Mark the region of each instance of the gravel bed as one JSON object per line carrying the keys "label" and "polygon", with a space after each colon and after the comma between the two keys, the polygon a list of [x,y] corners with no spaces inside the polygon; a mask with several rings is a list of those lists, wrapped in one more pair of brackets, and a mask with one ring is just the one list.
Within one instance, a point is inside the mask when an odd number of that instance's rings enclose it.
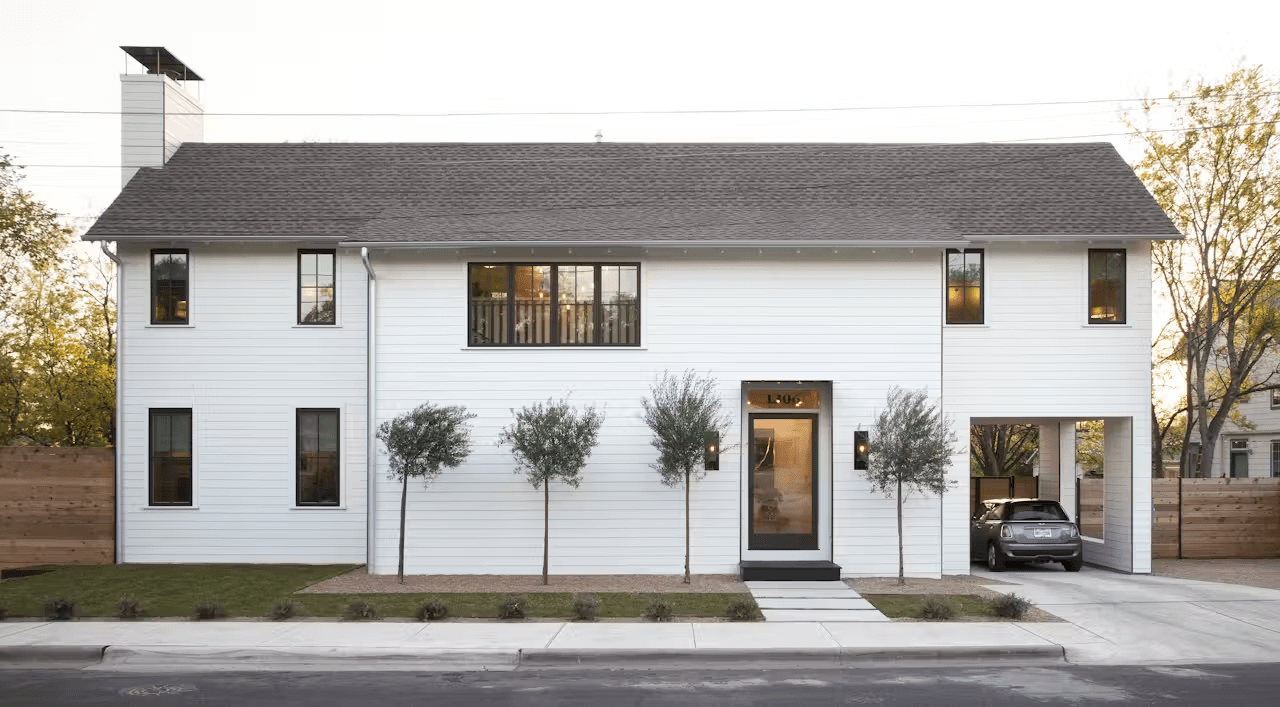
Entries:
{"label": "gravel bed", "polygon": [[371,575],[362,567],[342,575],[311,585],[299,593],[335,593],[344,594],[367,593],[531,593],[552,592],[585,593],[748,593],[747,588],[736,575],[693,575],[691,584],[683,584],[681,575],[549,575],[549,585],[543,585],[541,575],[406,575],[404,584],[399,584],[395,575]]}

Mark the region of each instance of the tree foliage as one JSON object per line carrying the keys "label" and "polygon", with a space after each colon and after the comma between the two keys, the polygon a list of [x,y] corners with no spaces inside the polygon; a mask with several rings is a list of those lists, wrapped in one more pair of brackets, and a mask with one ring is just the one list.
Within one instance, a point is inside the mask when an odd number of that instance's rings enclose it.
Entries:
{"label": "tree foliage", "polygon": [[[1275,350],[1280,332],[1280,298],[1276,297],[1274,277],[1280,264],[1280,153],[1275,136],[1280,115],[1280,84],[1263,76],[1260,66],[1234,71],[1222,83],[1189,85],[1182,93],[1192,99],[1173,100],[1173,125],[1141,129],[1128,122],[1146,151],[1136,171],[1186,239],[1154,242],[1152,254],[1157,283],[1172,305],[1172,319],[1163,336],[1164,348],[1184,364],[1187,417],[1182,449],[1194,433],[1203,445],[1199,470],[1184,470],[1184,475],[1212,476],[1213,449],[1238,400],[1248,394],[1280,387],[1280,372],[1275,365],[1262,365]],[[1162,102],[1143,104],[1149,124]]]}
{"label": "tree foliage", "polygon": [[970,431],[970,451],[971,473],[979,476],[1032,475],[1039,452],[1039,426],[1034,424],[1000,424],[996,425],[972,425]]}
{"label": "tree foliage", "polygon": [[651,465],[660,475],[664,484],[671,487],[683,486],[685,490],[685,555],[684,582],[690,583],[690,483],[705,477],[705,446],[708,432],[716,433],[721,441],[720,453],[724,451],[723,441],[731,435],[731,418],[722,409],[722,400],[716,389],[716,380],[710,376],[700,377],[694,370],[687,370],[679,377],[666,372],[651,388],[652,399],[642,398],[643,418],[653,434],[652,445],[658,452],[658,460]]}
{"label": "tree foliage", "polygon": [[513,411],[515,421],[500,432],[498,444],[510,446],[516,465],[516,473],[523,473],[535,489],[541,488],[544,493],[544,537],[543,584],[548,584],[549,564],[549,489],[551,480],[560,480],[574,489],[580,484],[582,473],[590,456],[598,441],[598,434],[605,415],[589,405],[581,413],[564,399],[557,401],[548,400],[546,404],[538,403]]}
{"label": "tree foliage", "polygon": [[897,497],[899,568],[899,584],[904,584],[903,505],[905,494],[911,491],[940,496],[949,488],[945,473],[958,440],[949,420],[944,417],[936,404],[931,403],[926,390],[907,390],[895,386],[888,391],[886,408],[878,414],[872,429],[867,469],[864,473],[874,489],[884,493],[886,497]]}
{"label": "tree foliage", "polygon": [[18,175],[6,158],[0,157],[0,301],[0,445],[114,446],[116,339],[115,335],[114,266],[102,256],[88,257],[77,253],[70,245],[71,230],[60,223],[58,215],[18,187]]}
{"label": "tree foliage", "polygon": [[475,417],[462,406],[437,406],[430,403],[425,403],[382,424],[377,429],[376,436],[385,446],[388,454],[391,477],[402,482],[398,576],[400,583],[404,582],[404,560],[408,479],[421,478],[426,486],[446,468],[454,468],[460,465],[471,452],[470,433],[467,421]]}

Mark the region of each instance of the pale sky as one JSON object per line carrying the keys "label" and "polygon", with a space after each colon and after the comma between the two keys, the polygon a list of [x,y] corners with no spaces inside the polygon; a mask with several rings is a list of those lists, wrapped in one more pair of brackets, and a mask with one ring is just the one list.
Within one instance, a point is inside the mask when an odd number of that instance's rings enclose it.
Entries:
{"label": "pale sky", "polygon": [[[120,190],[120,73],[142,71],[118,46],[164,46],[205,78],[196,86],[206,111],[205,141],[591,141],[599,129],[607,142],[728,141],[941,142],[1080,139],[1113,141],[1131,161],[1138,156],[1118,116],[1144,96],[1163,97],[1192,79],[1219,80],[1234,68],[1262,64],[1272,76],[1280,74],[1280,2],[1135,2],[1011,3],[711,2],[420,1],[233,0],[159,3],[74,0],[0,0],[0,150],[28,167],[24,187],[81,223],[107,206]],[[231,113],[599,113],[619,111],[672,111],[646,114],[365,117],[237,116]],[[1049,103],[1058,105],[940,108],[936,105]],[[15,111],[103,111],[109,114],[21,113]]]}

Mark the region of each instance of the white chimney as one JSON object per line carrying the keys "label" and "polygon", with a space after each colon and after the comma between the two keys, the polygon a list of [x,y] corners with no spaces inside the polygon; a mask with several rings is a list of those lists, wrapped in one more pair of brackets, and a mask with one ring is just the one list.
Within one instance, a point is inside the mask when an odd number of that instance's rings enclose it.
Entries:
{"label": "white chimney", "polygon": [[201,77],[162,47],[140,47],[126,46],[121,48],[144,67],[147,74],[122,74],[122,188],[141,167],[162,167],[182,143],[203,141],[203,108],[196,97],[186,91],[190,81],[201,81]]}

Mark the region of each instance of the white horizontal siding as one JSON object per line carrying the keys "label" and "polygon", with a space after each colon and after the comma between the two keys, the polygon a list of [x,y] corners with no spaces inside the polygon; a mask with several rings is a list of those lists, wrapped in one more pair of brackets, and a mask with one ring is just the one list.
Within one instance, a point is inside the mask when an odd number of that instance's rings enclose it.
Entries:
{"label": "white horizontal siding", "polygon": [[[123,470],[124,557],[125,562],[363,562],[365,555],[365,272],[355,255],[339,257],[338,303],[340,327],[296,327],[296,249],[285,246],[194,246],[190,248],[190,327],[149,326],[149,246],[128,244],[120,249],[125,262]],[[325,407],[342,409],[343,508],[295,508],[295,414],[298,407]],[[193,408],[196,508],[147,508],[147,409],[160,407]]]}
{"label": "white horizontal siding", "polygon": [[[431,487],[411,486],[405,571],[449,573],[540,573],[543,523],[543,496],[515,473],[509,450],[494,447],[499,430],[511,421],[511,408],[568,395],[576,404],[607,406],[605,426],[579,489],[551,485],[551,570],[555,573],[680,573],[684,558],[683,490],[664,487],[649,465],[655,457],[639,404],[661,371],[691,368],[714,375],[736,430],[742,381],[833,381],[836,517],[859,519],[835,524],[835,560],[851,572],[896,562],[896,536],[880,532],[879,516],[893,513],[893,501],[872,493],[852,469],[852,430],[868,427],[890,384],[939,387],[938,273],[931,255],[902,252],[826,259],[727,256],[722,260],[655,255],[642,260],[643,337],[640,349],[471,349],[465,342],[466,259],[398,252],[374,255],[378,274],[378,421],[383,421],[422,402],[465,405],[479,416],[473,422],[474,452],[459,469],[445,471]],[[740,557],[741,448],[722,454],[720,466],[692,489],[693,571],[735,573]],[[378,490],[376,572],[395,571],[400,486],[386,477],[383,457]],[[938,513],[908,505],[913,564],[938,572]]]}

